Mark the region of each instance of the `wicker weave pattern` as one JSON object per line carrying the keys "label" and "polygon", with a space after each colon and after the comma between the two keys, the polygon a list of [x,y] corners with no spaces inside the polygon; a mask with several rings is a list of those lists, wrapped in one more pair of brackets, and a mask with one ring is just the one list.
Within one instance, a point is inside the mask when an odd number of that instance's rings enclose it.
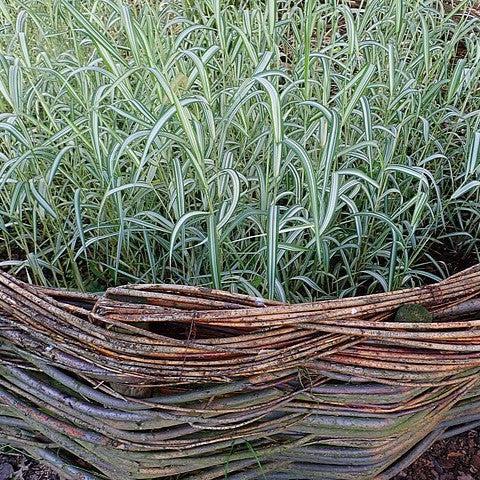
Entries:
{"label": "wicker weave pattern", "polygon": [[[389,479],[437,439],[480,424],[480,265],[433,286],[363,297],[296,305],[290,305],[200,288],[160,285],[129,286],[110,289],[102,297],[29,286],[4,273],[0,274],[0,442],[19,447],[59,469],[67,478],[91,480],[105,477],[113,480],[159,478],[207,480],[212,479]],[[396,323],[392,317],[399,304],[422,303],[435,315],[433,323]]]}

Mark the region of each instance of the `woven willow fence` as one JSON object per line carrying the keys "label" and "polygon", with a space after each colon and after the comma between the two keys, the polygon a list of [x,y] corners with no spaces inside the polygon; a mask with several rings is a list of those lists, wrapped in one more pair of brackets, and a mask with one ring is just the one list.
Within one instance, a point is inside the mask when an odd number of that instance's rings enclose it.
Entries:
{"label": "woven willow fence", "polygon": [[[216,479],[388,479],[401,470],[437,439],[480,425],[480,265],[433,286],[362,297],[295,305],[288,305],[208,289],[163,285],[146,285],[111,288],[102,297],[30,286],[0,273],[0,443],[14,446],[47,463],[67,478],[87,480],[106,478],[115,480],[160,478],[205,480]],[[395,313],[401,304],[423,304],[433,315],[433,322],[396,322]]]}

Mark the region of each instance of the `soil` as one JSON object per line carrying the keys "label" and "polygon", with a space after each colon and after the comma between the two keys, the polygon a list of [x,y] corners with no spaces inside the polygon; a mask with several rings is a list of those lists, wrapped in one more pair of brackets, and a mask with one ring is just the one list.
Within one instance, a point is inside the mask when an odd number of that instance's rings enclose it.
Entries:
{"label": "soil", "polygon": [[[416,461],[392,480],[480,480],[480,430],[474,430],[449,439],[438,441]],[[0,480],[61,480],[57,474],[51,472],[47,467],[19,454],[0,454]]]}

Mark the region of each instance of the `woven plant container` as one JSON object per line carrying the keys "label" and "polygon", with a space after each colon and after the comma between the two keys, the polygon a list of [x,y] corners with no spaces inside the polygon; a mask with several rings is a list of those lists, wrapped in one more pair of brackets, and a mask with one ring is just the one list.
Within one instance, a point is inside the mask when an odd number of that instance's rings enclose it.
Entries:
{"label": "woven plant container", "polygon": [[[4,273],[0,274],[0,443],[12,445],[51,465],[66,478],[88,480],[107,478],[117,480],[158,478],[208,480],[219,479],[279,479],[292,480],[337,479],[389,479],[438,439],[480,425],[480,265],[436,285],[376,295],[296,305],[289,305],[207,289],[165,285],[145,285],[111,288],[102,297],[29,286]],[[433,321],[400,323],[394,318],[400,304],[423,304],[433,315]]]}

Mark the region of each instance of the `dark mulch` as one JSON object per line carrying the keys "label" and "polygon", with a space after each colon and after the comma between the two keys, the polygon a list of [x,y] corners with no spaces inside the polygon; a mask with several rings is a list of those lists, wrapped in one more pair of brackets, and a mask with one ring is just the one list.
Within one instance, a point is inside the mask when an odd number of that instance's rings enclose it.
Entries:
{"label": "dark mulch", "polygon": [[476,480],[480,479],[480,430],[473,430],[449,439],[438,441],[414,463],[400,474],[396,476],[393,480]]}
{"label": "dark mulch", "polygon": [[13,454],[0,454],[0,480],[60,480],[60,477],[54,473],[47,467],[34,461],[26,456],[12,453]]}
{"label": "dark mulch", "polygon": [[[403,472],[396,476],[393,480],[480,480],[480,430],[476,430],[448,439],[437,442],[415,462]],[[46,467],[24,456],[17,454],[0,454],[0,480],[60,480],[59,476],[51,471]]]}

